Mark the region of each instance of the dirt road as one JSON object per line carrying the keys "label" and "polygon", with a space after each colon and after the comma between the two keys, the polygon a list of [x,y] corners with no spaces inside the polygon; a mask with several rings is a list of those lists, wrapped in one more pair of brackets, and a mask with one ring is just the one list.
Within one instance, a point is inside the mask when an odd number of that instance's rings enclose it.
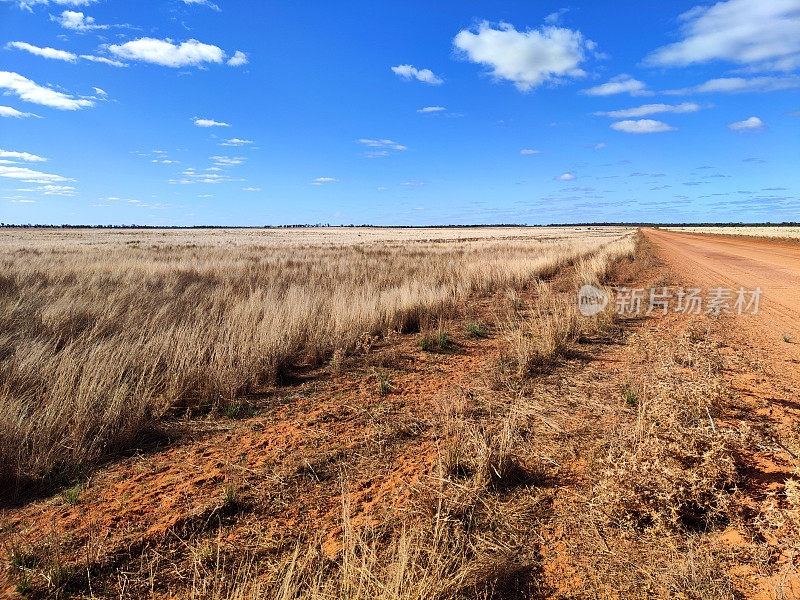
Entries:
{"label": "dirt road", "polygon": [[693,284],[706,287],[719,286],[736,290],[743,286],[747,290],[763,290],[758,315],[744,315],[735,319],[736,326],[761,337],[766,342],[794,354],[800,354],[800,266],[800,245],[776,241],[707,235],[643,228],[644,235],[657,246],[658,253],[674,271]]}

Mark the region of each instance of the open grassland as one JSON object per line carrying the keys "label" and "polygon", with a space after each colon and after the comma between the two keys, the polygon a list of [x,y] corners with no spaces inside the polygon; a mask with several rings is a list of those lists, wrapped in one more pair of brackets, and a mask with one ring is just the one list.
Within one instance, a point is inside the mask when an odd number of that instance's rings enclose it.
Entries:
{"label": "open grassland", "polygon": [[698,233],[724,235],[756,237],[784,239],[800,240],[800,227],[780,226],[732,226],[728,227],[700,226],[689,226],[687,227],[665,227],[666,230],[679,231],[690,233]]}
{"label": "open grassland", "polygon": [[[784,599],[800,597],[800,433],[796,400],[779,364],[742,345],[730,316],[671,314],[647,318],[618,316],[611,305],[593,318],[576,314],[575,287],[588,282],[601,286],[657,288],[687,284],[643,237],[615,237],[609,243],[480,238],[444,244],[409,240],[389,251],[389,242],[330,247],[385,266],[388,259],[369,255],[380,249],[405,269],[404,254],[424,248],[431,261],[450,261],[450,269],[466,269],[471,260],[494,264],[485,249],[511,257],[518,251],[531,257],[569,248],[556,271],[543,270],[526,282],[509,271],[494,288],[478,286],[422,312],[418,332],[386,334],[347,353],[337,347],[327,364],[308,369],[313,360],[304,350],[285,366],[285,381],[247,399],[248,412],[216,410],[169,424],[188,430],[178,443],[164,443],[79,476],[48,497],[0,512],[0,545],[10,565],[0,573],[0,589],[13,586],[27,598],[187,598],[202,600],[266,600],[580,598]],[[193,407],[202,394],[178,401]],[[445,267],[429,267],[442,278]]]}
{"label": "open grassland", "polygon": [[630,233],[620,228],[547,229],[506,228],[431,229],[356,229],[246,230],[69,230],[3,229],[0,238],[0,483],[33,481],[134,445],[143,431],[172,408],[221,405],[275,384],[293,370],[359,352],[390,331],[414,332],[452,314],[460,300],[503,288],[522,289],[572,263],[580,261],[588,279],[597,278],[617,253],[630,251]]}

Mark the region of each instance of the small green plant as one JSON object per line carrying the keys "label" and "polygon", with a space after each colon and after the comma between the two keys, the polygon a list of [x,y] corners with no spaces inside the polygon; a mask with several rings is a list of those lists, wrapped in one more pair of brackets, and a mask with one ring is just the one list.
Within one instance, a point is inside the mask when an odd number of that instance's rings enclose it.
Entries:
{"label": "small green plant", "polygon": [[224,407],[224,411],[226,415],[229,419],[234,419],[240,415],[242,411],[242,405],[237,402],[230,402]]}
{"label": "small green plant", "polygon": [[476,338],[480,338],[485,337],[485,331],[481,324],[474,322],[470,322],[467,326],[467,331],[468,335]]}
{"label": "small green plant", "polygon": [[236,505],[238,501],[238,493],[236,485],[230,482],[225,485],[223,497],[223,508],[228,508],[232,507]]}
{"label": "small green plant", "polygon": [[71,573],[68,567],[66,567],[61,561],[59,556],[56,561],[44,577],[47,579],[49,586],[54,589],[60,589],[68,583],[71,577]]}
{"label": "small green plant", "polygon": [[443,350],[449,348],[450,342],[447,333],[442,332],[437,335],[437,343],[439,348]]}
{"label": "small green plant", "polygon": [[16,589],[17,593],[22,595],[26,595],[32,592],[33,588],[30,577],[29,572],[22,570],[17,577],[16,584]]}
{"label": "small green plant", "polygon": [[783,341],[786,343],[791,343],[791,336],[790,336],[787,334],[783,334]]}
{"label": "small green plant", "polygon": [[392,390],[393,387],[389,381],[388,376],[382,372],[378,372],[378,389],[379,395],[384,396],[388,395]]}
{"label": "small green plant", "polygon": [[61,495],[64,501],[68,504],[73,505],[77,504],[82,490],[79,483],[63,491]]}
{"label": "small green plant", "polygon": [[638,405],[639,398],[638,395],[630,386],[626,385],[622,391],[622,397],[626,404],[631,407],[634,407]]}
{"label": "small green plant", "polygon": [[420,347],[423,351],[428,352],[432,351],[435,345],[435,341],[431,336],[427,335],[421,336],[419,341]]}

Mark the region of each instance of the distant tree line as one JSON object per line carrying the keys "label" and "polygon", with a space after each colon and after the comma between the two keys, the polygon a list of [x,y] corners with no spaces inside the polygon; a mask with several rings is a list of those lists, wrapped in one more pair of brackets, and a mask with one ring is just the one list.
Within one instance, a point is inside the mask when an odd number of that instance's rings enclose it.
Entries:
{"label": "distant tree line", "polygon": [[553,223],[546,225],[529,225],[509,223],[453,225],[375,225],[367,224],[331,225],[327,223],[250,226],[223,225],[161,226],[132,224],[110,225],[86,225],[64,224],[60,225],[46,224],[20,224],[0,223],[0,228],[38,228],[61,229],[284,229],[307,228],[398,228],[403,229],[450,228],[454,229],[465,228],[500,227],[605,227],[609,226],[642,227],[748,227],[756,226],[775,227],[800,226],[799,222],[774,222],[692,222],[670,223],[640,222],[591,222],[569,223]]}

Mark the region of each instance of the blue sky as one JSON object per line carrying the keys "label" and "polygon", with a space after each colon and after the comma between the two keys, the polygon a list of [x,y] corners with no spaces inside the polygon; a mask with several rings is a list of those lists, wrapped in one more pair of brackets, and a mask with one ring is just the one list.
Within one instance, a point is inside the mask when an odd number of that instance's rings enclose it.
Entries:
{"label": "blue sky", "polygon": [[404,225],[610,221],[800,221],[800,0],[728,0],[724,2],[439,2],[265,2],[222,0],[0,0],[0,221],[12,223],[194,225],[254,225],[300,223]]}

